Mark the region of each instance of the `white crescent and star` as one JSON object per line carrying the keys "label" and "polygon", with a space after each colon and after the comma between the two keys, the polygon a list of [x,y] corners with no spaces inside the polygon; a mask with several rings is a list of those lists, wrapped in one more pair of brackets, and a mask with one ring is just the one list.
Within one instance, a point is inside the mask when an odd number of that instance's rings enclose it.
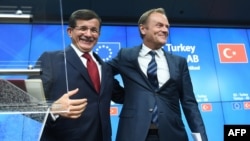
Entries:
{"label": "white crescent and star", "polygon": [[[231,50],[230,48],[225,48],[223,51],[224,58],[225,57],[229,59],[236,55],[236,52]],[[228,55],[230,54],[227,52],[231,52],[232,55]]]}

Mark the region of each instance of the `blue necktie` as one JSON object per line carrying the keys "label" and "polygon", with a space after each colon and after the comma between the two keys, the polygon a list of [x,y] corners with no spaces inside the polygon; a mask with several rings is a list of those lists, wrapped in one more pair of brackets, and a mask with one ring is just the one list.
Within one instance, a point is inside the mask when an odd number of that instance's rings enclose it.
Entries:
{"label": "blue necktie", "polygon": [[[155,60],[155,55],[157,54],[153,51],[150,51],[149,53],[152,57],[152,58],[148,65],[147,73],[148,79],[151,84],[154,88],[156,91],[159,87],[157,76],[157,64]],[[157,126],[158,124],[158,116],[157,105],[155,102],[155,104],[152,115],[152,123],[156,124]]]}

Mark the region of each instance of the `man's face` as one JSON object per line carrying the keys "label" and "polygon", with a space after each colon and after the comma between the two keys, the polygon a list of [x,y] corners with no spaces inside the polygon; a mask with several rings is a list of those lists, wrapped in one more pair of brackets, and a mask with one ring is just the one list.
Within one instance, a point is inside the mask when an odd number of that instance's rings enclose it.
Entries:
{"label": "man's face", "polygon": [[145,45],[151,48],[152,49],[156,49],[160,48],[167,42],[167,38],[169,33],[169,24],[168,20],[166,16],[160,13],[152,13],[149,17],[147,23],[143,25],[140,25],[140,28],[141,32],[144,36],[143,40]]}
{"label": "man's face", "polygon": [[99,29],[100,25],[99,21],[96,19],[92,19],[90,20],[77,20],[76,23],[76,27],[72,28],[73,27],[70,27],[67,29],[68,33],[72,40],[72,42],[80,51],[84,52],[88,52],[92,50],[92,49],[96,44],[98,40],[100,33]]}

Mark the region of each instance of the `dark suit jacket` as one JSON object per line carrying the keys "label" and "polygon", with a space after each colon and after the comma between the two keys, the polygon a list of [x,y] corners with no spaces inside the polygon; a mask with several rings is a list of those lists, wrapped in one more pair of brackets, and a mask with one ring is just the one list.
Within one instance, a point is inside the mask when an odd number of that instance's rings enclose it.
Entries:
{"label": "dark suit jacket", "polygon": [[[41,57],[39,58],[38,63],[42,70],[41,78],[43,82],[46,96],[47,100],[52,101],[52,102],[60,98],[63,94],[67,92],[67,83],[68,85],[69,91],[79,87],[79,92],[75,95],[70,98],[74,99],[83,98],[87,98],[88,102],[87,107],[83,113],[82,116],[76,119],[72,119],[60,117],[54,122],[50,116],[46,123],[45,129],[42,136],[42,140],[47,141],[111,141],[111,132],[110,109],[110,104],[112,96],[113,85],[117,83],[113,79],[113,75],[111,67],[105,63],[95,54],[94,55],[96,59],[100,62],[102,68],[101,85],[101,89],[100,94],[96,93],[93,85],[92,84],[86,68],[81,61],[72,47],[68,47],[65,51],[65,56],[63,51],[47,52],[43,53]],[[65,73],[65,65],[64,60],[66,54],[66,65],[67,73]],[[119,100],[113,99],[115,102],[119,102]]]}
{"label": "dark suit jacket", "polygon": [[142,46],[138,46],[133,48],[122,48],[115,59],[108,63],[120,73],[124,83],[125,89],[125,95],[124,102],[120,117],[116,141],[145,141],[149,127],[151,123],[152,111],[156,99],[158,105],[159,119],[159,137],[161,141],[187,141],[188,139],[181,116],[181,111],[180,102],[190,128],[192,132],[200,133],[203,141],[207,141],[207,138],[202,118],[198,108],[196,100],[194,95],[190,76],[187,64],[186,59],[178,56],[172,55],[166,52],[165,53],[170,73],[170,78],[159,90],[155,91],[148,80],[146,75],[141,70],[138,61],[139,52]]}

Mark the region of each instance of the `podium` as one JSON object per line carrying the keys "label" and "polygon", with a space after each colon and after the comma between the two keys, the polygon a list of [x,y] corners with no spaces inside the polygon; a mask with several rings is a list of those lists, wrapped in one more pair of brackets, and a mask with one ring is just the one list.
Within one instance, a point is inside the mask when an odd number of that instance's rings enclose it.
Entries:
{"label": "podium", "polygon": [[39,101],[39,100],[10,82],[6,80],[0,80],[0,133],[1,131],[0,137],[2,141],[15,141],[19,140],[28,141],[39,141],[46,120],[49,113],[49,106],[50,104],[45,101]]}
{"label": "podium", "polygon": [[[0,91],[0,141],[35,141],[39,140],[40,135],[43,129],[43,127],[49,113],[50,106],[53,101],[41,100],[30,93],[35,92],[38,90],[30,91],[26,91],[17,87],[8,81],[11,78],[24,80],[31,75],[39,75],[40,71],[36,69],[37,60],[42,53],[46,51],[64,49],[64,28],[62,15],[63,13],[62,0],[54,0],[49,2],[45,1],[28,1],[20,0],[22,1],[0,2],[2,7],[0,14],[1,14],[0,21],[0,37],[1,35],[0,48]],[[47,17],[48,4],[53,5],[53,9],[59,12],[57,18],[62,20],[55,26],[51,26],[51,21]],[[54,45],[51,44],[53,41]]]}
{"label": "podium", "polygon": [[[39,85],[36,84],[34,85],[29,84],[31,83],[25,84],[32,88],[31,90],[27,89],[25,91],[22,87],[26,80],[14,81],[7,80],[3,79],[0,79],[0,141],[39,141],[45,125],[47,118],[50,113],[50,107],[52,102],[46,101],[45,97],[43,92],[42,81],[37,81],[30,79],[32,83],[34,82],[38,82],[41,84]],[[68,109],[65,109],[57,112],[64,112]],[[0,70],[0,74],[4,74],[2,70]],[[9,73],[12,73],[12,71],[8,70]],[[55,106],[60,106],[59,104]],[[15,83],[12,82],[19,82]]]}

